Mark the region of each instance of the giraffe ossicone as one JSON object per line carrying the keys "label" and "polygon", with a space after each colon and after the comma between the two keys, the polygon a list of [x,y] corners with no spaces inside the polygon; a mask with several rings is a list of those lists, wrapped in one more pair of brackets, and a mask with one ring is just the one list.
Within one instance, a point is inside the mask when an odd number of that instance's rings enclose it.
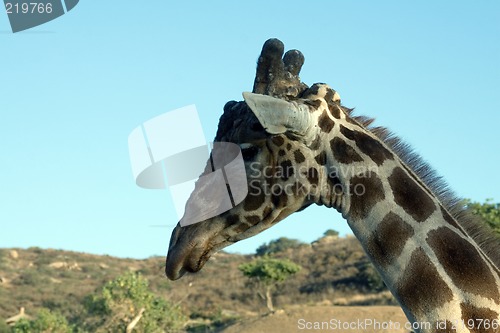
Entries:
{"label": "giraffe ossicone", "polygon": [[[372,119],[354,116],[352,110],[341,105],[337,92],[325,84],[315,84],[310,87],[301,82],[298,75],[304,59],[299,51],[289,51],[283,56],[284,46],[278,39],[266,41],[259,59],[253,93],[244,93],[244,102],[227,102],[220,120],[215,141],[240,144],[247,174],[248,195],[242,202],[223,214],[199,223],[185,227],[177,226],[172,233],[166,264],[166,274],[171,279],[177,279],[187,272],[198,272],[213,253],[233,243],[260,233],[288,216],[313,204],[335,208],[346,218],[353,232],[412,323],[429,323],[416,332],[500,332],[500,241],[468,212],[424,162],[384,128],[370,126]],[[470,325],[453,325],[462,322]]]}

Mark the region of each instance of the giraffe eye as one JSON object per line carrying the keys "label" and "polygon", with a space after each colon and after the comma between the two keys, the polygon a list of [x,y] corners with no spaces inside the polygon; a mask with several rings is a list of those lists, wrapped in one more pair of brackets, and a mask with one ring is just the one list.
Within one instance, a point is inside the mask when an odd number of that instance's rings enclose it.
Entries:
{"label": "giraffe eye", "polygon": [[260,122],[256,122],[254,123],[250,126],[250,127],[252,131],[260,132],[265,130],[264,129],[262,125],[261,126]]}
{"label": "giraffe eye", "polygon": [[243,144],[240,146],[241,148],[243,158],[245,161],[252,160],[256,156],[259,151],[259,148],[256,146],[249,144]]}

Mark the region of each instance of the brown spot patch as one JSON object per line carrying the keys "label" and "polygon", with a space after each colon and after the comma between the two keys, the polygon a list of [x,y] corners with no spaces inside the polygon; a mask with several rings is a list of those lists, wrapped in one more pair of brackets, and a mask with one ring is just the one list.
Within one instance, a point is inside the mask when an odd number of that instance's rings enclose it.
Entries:
{"label": "brown spot patch", "polygon": [[334,118],[339,119],[341,118],[341,115],[339,107],[333,102],[328,101],[328,107],[330,112]]}
{"label": "brown spot patch", "polygon": [[292,147],[291,143],[287,143],[286,148],[288,150],[290,150]]}
{"label": "brown spot patch", "polygon": [[252,225],[255,225],[261,221],[261,218],[259,216],[255,215],[251,215],[249,216],[245,216],[246,221]]}
{"label": "brown spot patch", "polygon": [[441,265],[457,287],[466,292],[492,299],[500,304],[500,294],[497,288],[495,278],[485,261],[481,256],[477,249],[469,242],[447,227],[440,227],[442,228],[430,231],[428,235],[427,242],[433,249]]}
{"label": "brown spot patch", "polygon": [[318,125],[323,132],[328,133],[331,131],[335,124],[335,123],[329,116],[326,110],[321,115],[318,120]]}
{"label": "brown spot patch", "polygon": [[346,164],[363,161],[360,155],[350,146],[343,140],[337,137],[336,137],[330,141],[330,145],[335,159],[341,163]]}
{"label": "brown spot patch", "polygon": [[325,101],[329,101],[333,102],[334,94],[335,94],[334,90],[328,87],[325,87],[326,92],[324,96]]}
{"label": "brown spot patch", "polygon": [[[234,226],[233,226],[232,230],[237,234],[239,234],[249,229],[251,227],[245,223],[241,223]],[[227,235],[228,239],[230,236],[228,233]]]}
{"label": "brown spot patch", "polygon": [[405,307],[409,309],[411,313],[418,317],[422,316],[430,311],[432,311],[453,299],[453,294],[451,290],[439,275],[434,263],[427,257],[422,248],[418,248],[414,252],[411,257],[408,265],[404,271],[403,274],[396,284],[396,291],[399,296],[401,304]]}
{"label": "brown spot patch", "polygon": [[[425,191],[432,197],[434,196],[434,195],[420,179],[412,176],[413,178],[423,189]],[[414,175],[414,174],[413,170],[409,168],[406,164],[402,163],[401,165],[404,170],[410,175]]]}
{"label": "brown spot patch", "polygon": [[283,145],[284,141],[284,138],[281,136],[273,136],[271,139],[274,144],[278,146],[279,146]]}
{"label": "brown spot patch", "polygon": [[281,174],[281,179],[285,181],[287,180],[294,175],[294,168],[292,165],[291,161],[287,160],[280,162],[280,169],[281,169],[279,173]]}
{"label": "brown spot patch", "polygon": [[305,100],[304,103],[305,104],[311,107],[316,110],[317,109],[321,106],[322,103],[321,100],[317,99],[313,100]]}
{"label": "brown spot patch", "polygon": [[395,202],[399,205],[418,222],[423,222],[436,210],[436,206],[429,195],[417,184],[415,180],[408,175],[403,169],[396,167],[388,179],[394,195]]}
{"label": "brown spot patch", "polygon": [[[497,326],[491,325],[496,319],[497,323],[499,314],[496,312],[487,308],[478,308],[468,303],[461,303],[462,319],[465,323],[469,329],[471,333],[496,333],[500,332]],[[487,330],[485,323],[490,323]]]}
{"label": "brown spot patch", "polygon": [[327,156],[325,151],[321,151],[315,158],[315,161],[320,165],[326,165],[326,162]]}
{"label": "brown spot patch", "polygon": [[321,139],[319,135],[317,135],[315,139],[313,141],[310,146],[310,149],[315,150],[317,150],[321,145]]}
{"label": "brown spot patch", "polygon": [[305,157],[301,151],[299,150],[295,150],[294,153],[294,158],[296,163],[301,163],[305,161]]}
{"label": "brown spot patch", "polygon": [[380,141],[372,137],[367,134],[360,131],[353,131],[343,126],[340,126],[340,130],[343,135],[347,138],[354,141],[359,149],[365,154],[369,156],[376,164],[380,166],[387,159],[394,159],[393,154],[387,149],[383,145]]}
{"label": "brown spot patch", "polygon": [[353,219],[362,219],[366,218],[373,207],[377,203],[384,200],[385,196],[383,186],[381,181],[375,173],[370,173],[368,177],[364,176],[355,176],[351,178],[350,183],[349,192],[351,199],[349,213]]}
{"label": "brown spot patch", "polygon": [[247,196],[244,201],[243,207],[245,211],[252,211],[256,210],[264,203],[265,199],[265,194],[263,190],[259,187],[257,186],[251,186],[254,184],[249,184],[249,192]]}
{"label": "brown spot patch", "polygon": [[317,96],[319,92],[320,85],[318,84],[314,84],[304,92],[304,97],[313,96]]}
{"label": "brown spot patch", "polygon": [[312,167],[308,169],[306,177],[312,185],[317,186],[319,182],[319,173],[317,169],[313,167]]}
{"label": "brown spot patch", "polygon": [[272,195],[271,200],[275,207],[276,208],[281,208],[286,206],[288,201],[288,196],[286,192],[284,191],[282,191]]}
{"label": "brown spot patch", "polygon": [[227,224],[231,225],[236,224],[240,222],[239,217],[236,215],[229,215],[226,219]]}
{"label": "brown spot patch", "polygon": [[414,235],[413,228],[405,222],[396,214],[392,212],[389,212],[380,223],[378,227],[368,239],[367,248],[367,252],[371,255],[375,262],[379,264],[383,267],[387,266],[400,255],[408,239]]}
{"label": "brown spot patch", "polygon": [[286,151],[284,149],[280,149],[278,152],[278,155],[282,157],[286,155]]}

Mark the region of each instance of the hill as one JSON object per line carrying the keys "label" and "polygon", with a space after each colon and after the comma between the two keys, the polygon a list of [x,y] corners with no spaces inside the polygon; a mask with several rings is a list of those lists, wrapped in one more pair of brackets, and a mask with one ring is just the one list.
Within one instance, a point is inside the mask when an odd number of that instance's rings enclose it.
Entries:
{"label": "hill", "polygon": [[[25,307],[27,314],[34,314],[42,307],[58,311],[70,320],[82,313],[82,303],[85,297],[101,287],[107,282],[128,271],[139,272],[148,280],[154,293],[182,306],[193,322],[203,326],[214,326],[226,324],[239,318],[249,318],[266,312],[265,303],[253,287],[237,268],[241,263],[250,261],[254,256],[233,254],[222,252],[214,256],[200,273],[188,275],[173,283],[164,277],[164,257],[153,257],[142,260],[127,259],[50,249],[30,248],[26,249],[0,249],[0,318],[6,318],[18,313],[20,307]],[[293,278],[283,284],[275,293],[275,307],[282,308],[292,304],[296,306],[318,304],[323,306],[340,305],[395,305],[395,301],[385,289],[355,237],[339,238],[335,236],[327,236],[311,244],[300,244],[273,254],[276,258],[287,258],[302,266],[302,270]]]}

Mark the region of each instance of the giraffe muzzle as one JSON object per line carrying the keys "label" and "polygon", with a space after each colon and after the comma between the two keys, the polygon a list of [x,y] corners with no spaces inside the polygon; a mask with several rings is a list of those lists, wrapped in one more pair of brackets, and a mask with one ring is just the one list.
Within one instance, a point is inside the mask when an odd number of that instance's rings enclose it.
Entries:
{"label": "giraffe muzzle", "polygon": [[[170,280],[176,280],[180,278],[188,272],[193,273],[200,271],[212,255],[214,253],[232,243],[224,238],[219,236],[220,231],[224,229],[223,224],[213,220],[208,220],[201,223],[185,226],[178,224],[172,233],[169,249],[166,260],[165,273]],[[211,230],[206,230],[206,226],[219,224],[215,231]]]}

